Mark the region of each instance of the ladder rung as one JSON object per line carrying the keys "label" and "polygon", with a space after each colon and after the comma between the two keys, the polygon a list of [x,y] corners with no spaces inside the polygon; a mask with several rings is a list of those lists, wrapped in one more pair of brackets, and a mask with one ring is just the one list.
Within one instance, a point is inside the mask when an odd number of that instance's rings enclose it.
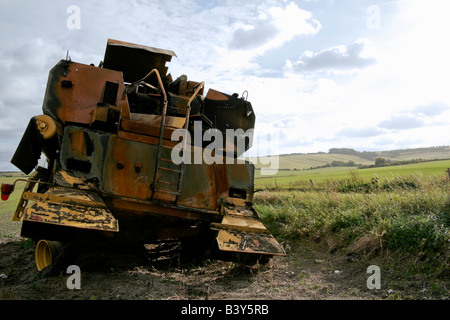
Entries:
{"label": "ladder rung", "polygon": [[159,167],[159,169],[168,171],[177,173],[181,173],[182,171],[183,170],[171,169],[172,168]]}
{"label": "ladder rung", "polygon": [[168,194],[177,195],[177,196],[181,194],[178,192],[172,191],[165,189],[156,188],[155,191],[156,192],[166,193]]}
{"label": "ladder rung", "polygon": [[160,158],[160,160],[166,162],[172,163],[174,162],[170,159]]}
{"label": "ladder rung", "polygon": [[178,185],[178,183],[175,183],[167,181],[161,180],[157,180],[157,183],[160,183],[168,185]]}

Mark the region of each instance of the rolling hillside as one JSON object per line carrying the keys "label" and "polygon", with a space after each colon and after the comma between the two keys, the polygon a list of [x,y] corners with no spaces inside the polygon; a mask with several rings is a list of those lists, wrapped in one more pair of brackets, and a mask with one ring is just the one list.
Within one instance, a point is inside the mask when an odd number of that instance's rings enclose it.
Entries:
{"label": "rolling hillside", "polygon": [[[352,161],[357,165],[370,165],[374,164],[376,158],[380,157],[394,161],[401,161],[419,159],[425,160],[442,159],[450,159],[450,146],[442,146],[436,147],[409,149],[405,149],[385,151],[367,152],[361,152],[345,148],[333,148],[327,153],[296,154],[280,155],[278,158],[279,163],[278,168],[282,170],[301,170],[320,167],[330,164],[334,161],[348,162]],[[266,157],[249,159],[255,164],[256,168],[269,167],[261,164],[272,160]]]}

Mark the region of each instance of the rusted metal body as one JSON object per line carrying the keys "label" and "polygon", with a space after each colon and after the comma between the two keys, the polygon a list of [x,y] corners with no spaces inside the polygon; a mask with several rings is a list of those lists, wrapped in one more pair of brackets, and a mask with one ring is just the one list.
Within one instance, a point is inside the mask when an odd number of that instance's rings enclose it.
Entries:
{"label": "rusted metal body", "polygon": [[[254,166],[249,162],[238,163],[236,157],[251,147],[251,137],[236,136],[233,142],[225,139],[219,149],[227,153],[214,163],[175,163],[172,159],[174,148],[181,143],[173,140],[173,133],[182,128],[185,135],[193,133],[197,123],[202,133],[209,129],[216,129],[223,138],[227,129],[253,130],[255,118],[251,104],[245,99],[211,89],[203,96],[204,82],[188,81],[184,75],[174,81],[167,71],[166,63],[174,56],[174,52],[109,39],[103,63],[99,67],[61,60],[50,72],[43,107],[43,115],[32,119],[11,162],[28,175],[35,168],[41,152],[48,158],[48,168],[35,171],[28,181],[13,220],[23,220],[22,236],[31,238],[69,241],[97,237],[112,240],[144,243],[169,238],[197,237],[201,239],[210,239],[222,251],[275,255],[284,255],[283,249],[261,222],[252,205],[254,188]],[[194,159],[205,152],[205,141],[182,139],[184,155]],[[242,141],[245,148],[237,148]]]}

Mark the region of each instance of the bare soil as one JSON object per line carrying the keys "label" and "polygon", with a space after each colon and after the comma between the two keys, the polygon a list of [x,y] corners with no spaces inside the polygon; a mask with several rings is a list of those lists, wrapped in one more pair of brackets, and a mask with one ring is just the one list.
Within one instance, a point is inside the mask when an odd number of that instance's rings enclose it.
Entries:
{"label": "bare soil", "polygon": [[[445,277],[429,279],[425,276],[403,274],[396,261],[386,262],[337,251],[331,253],[320,244],[309,242],[283,242],[287,252],[287,257],[274,257],[267,264],[247,266],[232,262],[207,260],[199,261],[184,259],[176,242],[169,242],[150,245],[137,249],[112,247],[100,250],[83,250],[81,254],[75,250],[68,257],[62,258],[55,268],[47,268],[40,272],[36,269],[34,259],[34,245],[31,241],[18,237],[13,238],[0,238],[0,300],[200,300],[370,300],[397,299],[444,300],[449,298],[449,279]],[[367,280],[369,276],[366,269],[371,265],[379,265],[381,269],[381,289],[367,289]],[[67,272],[67,265],[77,264],[81,271],[81,289],[68,289],[67,281],[71,274]]]}

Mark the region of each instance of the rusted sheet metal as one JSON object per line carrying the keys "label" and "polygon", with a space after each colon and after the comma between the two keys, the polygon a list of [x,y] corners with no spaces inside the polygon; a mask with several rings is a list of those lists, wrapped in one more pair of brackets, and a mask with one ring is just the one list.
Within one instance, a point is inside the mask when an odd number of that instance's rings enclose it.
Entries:
{"label": "rusted sheet metal", "polygon": [[53,188],[43,194],[28,192],[24,194],[25,199],[35,201],[34,204],[27,208],[24,215],[23,220],[28,221],[60,225],[85,229],[118,232],[119,228],[118,222],[113,216],[99,196],[93,193],[87,193],[76,190],[59,189]]}
{"label": "rusted sheet metal", "polygon": [[248,231],[245,231],[234,229],[228,230],[220,230],[217,237],[217,241],[220,251],[226,251],[252,253],[275,255],[285,255],[285,252],[281,245],[277,242],[273,236],[269,234],[252,233]]}
{"label": "rusted sheet metal", "polygon": [[[157,146],[140,141],[135,141],[121,137],[131,138],[120,131],[118,136],[112,135],[106,152],[102,176],[102,190],[107,194],[144,200],[156,199],[171,202],[175,201],[176,195],[162,192],[156,192],[152,195],[151,185],[153,181],[154,169]],[[229,187],[225,164],[204,165],[200,164],[187,164],[181,167],[174,164],[171,160],[172,147],[163,145],[161,149],[161,158],[170,161],[162,161],[161,166],[166,169],[159,170],[158,177],[166,184],[171,184],[176,188],[178,181],[178,175],[168,170],[183,170],[183,179],[181,187],[181,193],[177,201],[177,205],[208,210],[218,210],[218,196],[222,193],[227,191]],[[163,186],[169,190],[169,185]],[[191,160],[195,159],[192,154]]]}
{"label": "rusted sheet metal", "polygon": [[124,139],[118,137],[114,135],[109,141],[104,163],[103,174],[103,184],[102,188],[105,193],[132,198],[145,199],[151,199],[151,194],[150,185],[153,179],[154,165],[154,161],[157,147],[153,145]]}
{"label": "rusted sheet metal", "polygon": [[64,130],[64,134],[61,140],[62,140],[60,155],[60,162],[62,167],[66,172],[71,171],[73,176],[84,177],[88,179],[97,179],[101,182],[101,175],[104,164],[104,156],[112,133],[100,132],[77,126],[73,126],[67,125]]}
{"label": "rusted sheet metal", "polygon": [[58,171],[54,173],[54,185],[59,187],[75,189],[89,191],[98,192],[98,184],[93,180],[87,180],[85,176],[79,177],[74,176],[73,172],[69,171],[62,170],[58,170]]}
{"label": "rusted sheet metal", "polygon": [[[108,39],[107,44],[107,50],[112,48],[113,47],[123,48],[127,48],[131,49],[130,52],[133,52],[132,48],[133,49],[142,50],[158,54],[161,54],[171,56],[176,56],[175,52],[169,50],[152,47],[123,41],[112,39]],[[120,57],[122,55],[118,54],[116,54]],[[105,61],[107,60],[106,58]]]}
{"label": "rusted sheet metal", "polygon": [[270,233],[259,219],[251,217],[247,217],[239,215],[240,216],[233,216],[229,214],[223,218],[221,223],[211,223],[211,229],[218,230],[236,230],[246,232],[261,234],[268,234]]}
{"label": "rusted sheet metal", "polygon": [[95,208],[107,208],[105,204],[101,202],[96,201],[94,197],[90,197],[86,195],[80,194],[79,192],[67,191],[54,192],[48,192],[43,194],[39,193],[30,192],[26,192],[23,194],[23,198],[30,201],[37,201],[46,202],[50,204],[60,204],[68,206],[87,206]]}
{"label": "rusted sheet metal", "polygon": [[[133,132],[119,131],[117,134],[118,137],[124,139],[142,143],[154,145],[156,146],[158,142],[158,138],[150,136],[134,133]],[[172,148],[178,144],[178,142],[167,140],[164,139],[162,143],[163,148],[164,147],[168,147]]]}
{"label": "rusted sheet metal", "polygon": [[43,106],[43,113],[53,118],[59,125],[59,134],[61,134],[61,127],[67,122],[86,124],[91,124],[92,120],[92,115],[95,111],[98,103],[103,101],[106,83],[108,82],[117,84],[117,90],[115,94],[116,105],[121,109],[121,118],[130,119],[130,113],[126,97],[121,97],[124,90],[124,84],[121,72],[73,62],[65,60],[61,60],[50,72],[45,96]]}
{"label": "rusted sheet metal", "polygon": [[183,169],[184,170],[180,196],[177,203],[186,207],[203,208],[213,210],[217,210],[217,196],[215,193],[215,184],[213,179],[216,167],[213,165],[209,166],[198,164],[190,164],[184,166]]}
{"label": "rusted sheet metal", "polygon": [[[132,113],[131,116],[131,120],[134,121],[141,123],[147,124],[153,126],[159,127],[161,122],[161,116],[159,115],[146,114]],[[185,118],[175,117],[171,116],[167,116],[166,118],[166,122],[165,126],[169,128],[173,128],[178,129],[183,127],[185,123]]]}
{"label": "rusted sheet metal", "polygon": [[164,79],[166,76],[167,70],[166,63],[170,61],[172,57],[177,55],[173,51],[150,47],[112,39],[108,39],[107,45],[103,62],[103,67],[113,70],[122,71],[124,75],[124,81],[129,82],[133,82],[141,79],[153,69],[156,68]]}
{"label": "rusted sheet metal", "polygon": [[253,253],[276,255],[286,255],[283,248],[270,233],[261,221],[255,209],[245,199],[241,199],[229,197],[225,197],[221,199],[221,207],[220,211],[223,217],[220,223],[211,223],[209,228],[219,231],[216,238],[220,250],[225,251]]}
{"label": "rusted sheet metal", "polygon": [[[154,117],[154,119],[145,119],[150,117],[143,118],[142,116],[141,120],[127,120],[125,119],[121,121],[121,128],[122,130],[155,137],[159,137],[160,125],[154,123],[157,121],[161,122],[161,117]],[[175,121],[166,120],[171,126],[167,125],[163,131],[163,139],[170,140],[172,135],[173,131],[180,128],[184,125],[184,121],[178,117]],[[181,126],[177,127],[171,127],[174,126],[178,126],[181,122]]]}
{"label": "rusted sheet metal", "polygon": [[148,201],[144,201],[131,198],[113,198],[105,200],[108,205],[115,210],[126,212],[127,215],[134,214],[154,214],[168,217],[172,217],[190,220],[207,221],[216,221],[220,219],[218,211],[190,208],[177,205],[171,205],[163,203],[156,203]]}
{"label": "rusted sheet metal", "polygon": [[230,164],[226,164],[227,177],[230,187],[234,188],[245,189],[249,189],[254,187],[254,165],[248,161],[243,164],[237,163]]}

